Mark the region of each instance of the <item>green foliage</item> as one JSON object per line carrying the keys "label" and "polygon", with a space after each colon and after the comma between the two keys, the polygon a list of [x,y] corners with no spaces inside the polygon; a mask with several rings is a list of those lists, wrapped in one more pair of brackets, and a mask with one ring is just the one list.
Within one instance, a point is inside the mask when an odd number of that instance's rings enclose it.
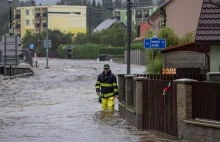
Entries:
{"label": "green foliage", "polygon": [[107,45],[112,45],[114,47],[124,47],[126,43],[126,28],[121,24],[115,24],[110,28],[102,31],[102,35],[100,39],[100,44],[106,45],[109,46]]}
{"label": "green foliage", "polygon": [[78,46],[72,49],[72,55],[73,59],[96,59],[98,56],[98,51],[102,46],[103,45],[94,44],[90,43],[88,44],[82,45],[78,45]]}
{"label": "green foliage", "polygon": [[191,42],[195,41],[195,32],[190,32],[186,33],[183,37],[182,39],[181,37],[180,43],[182,44]]}
{"label": "green foliage", "polygon": [[[148,31],[145,36],[148,38],[152,38],[155,34],[156,36],[157,34],[158,38],[166,38],[167,42],[167,47],[174,46],[180,44],[182,44],[194,41],[195,39],[195,33],[193,32],[186,33],[184,37],[183,38],[179,38],[176,34],[171,28],[166,27],[162,29],[161,29],[158,34],[151,32],[153,31]],[[156,50],[146,50],[147,58],[147,71],[150,73],[152,73],[152,63],[154,64],[154,73],[160,73],[163,64],[162,59],[162,53],[161,55],[160,50],[154,49]],[[152,51],[154,55],[152,62],[152,53]]]}
{"label": "green foliage", "polygon": [[81,45],[87,43],[87,35],[84,33],[78,33],[74,39],[73,43],[76,45]]}
{"label": "green foliage", "polygon": [[102,54],[113,55],[123,55],[125,50],[125,48],[117,47],[112,47],[108,48],[100,48],[98,52],[98,54]]}
{"label": "green foliage", "polygon": [[[154,61],[149,63],[147,67],[147,72],[153,74],[154,73],[158,74],[161,73],[163,65],[163,62],[161,57],[159,56],[157,56],[154,60]],[[153,62],[153,66],[152,64]]]}
{"label": "green foliage", "polygon": [[59,58],[65,58],[66,56],[66,51],[65,46],[67,45],[62,45],[64,44],[60,45],[59,46],[57,52],[58,52]]}
{"label": "green foliage", "polygon": [[135,42],[137,43],[132,43],[131,46],[131,50],[144,50],[144,49],[143,45],[144,47],[143,42]]}
{"label": "green foliage", "polygon": [[[28,48],[30,43],[34,43],[36,47],[35,52],[38,53],[39,56],[45,56],[45,48],[43,46],[43,42],[46,38],[46,32],[44,32],[40,34],[36,33],[32,33],[28,31],[27,31],[23,38],[22,37],[22,42],[23,48]],[[57,52],[59,45],[64,44],[72,44],[73,40],[73,34],[69,33],[65,33],[55,29],[56,30],[49,30],[48,35],[49,33],[49,38],[52,42],[52,46],[49,50],[50,54],[57,54]]]}
{"label": "green foliage", "polygon": [[167,47],[174,46],[174,45],[178,45],[180,41],[180,39],[172,29],[168,27],[164,27],[166,28],[161,29],[158,34],[158,38],[166,38],[167,42]]}

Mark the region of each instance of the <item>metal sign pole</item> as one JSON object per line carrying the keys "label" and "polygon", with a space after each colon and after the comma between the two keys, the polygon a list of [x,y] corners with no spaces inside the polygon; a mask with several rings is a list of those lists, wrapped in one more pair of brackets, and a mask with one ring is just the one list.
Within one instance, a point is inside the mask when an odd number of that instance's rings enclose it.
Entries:
{"label": "metal sign pole", "polygon": [[47,27],[46,38],[47,42],[45,43],[47,43],[46,48],[46,68],[44,69],[49,69],[48,64],[48,50],[49,46],[48,33],[48,9],[47,12],[47,19],[46,23]]}
{"label": "metal sign pole", "polygon": [[154,50],[152,48],[152,73],[154,73]]}

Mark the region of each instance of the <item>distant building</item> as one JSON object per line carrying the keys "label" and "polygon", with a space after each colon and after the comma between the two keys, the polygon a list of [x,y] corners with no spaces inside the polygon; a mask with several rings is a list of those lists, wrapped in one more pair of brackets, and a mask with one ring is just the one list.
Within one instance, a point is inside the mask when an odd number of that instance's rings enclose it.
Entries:
{"label": "distant building", "polygon": [[[138,25],[142,23],[143,22],[147,21],[147,20],[152,13],[158,8],[153,6],[149,6],[147,7],[138,7],[138,8],[136,7],[132,8],[132,25]],[[114,18],[115,18],[125,23],[126,25],[127,23],[127,9],[117,9],[113,11],[113,14]]]}
{"label": "distant building", "polygon": [[44,5],[46,6],[42,6],[22,7],[18,7],[14,10],[15,28],[15,34],[20,35],[18,36],[23,37],[25,35],[27,31],[30,31],[34,33],[40,33],[46,30],[47,25],[46,22],[46,12],[77,12],[81,14],[73,14],[75,13],[67,14],[49,14],[48,17],[48,28],[51,29],[58,29],[62,31],[69,32],[76,34],[79,32],[86,33],[87,25],[87,17],[86,15],[87,11],[87,7],[85,6],[76,6],[56,5]]}

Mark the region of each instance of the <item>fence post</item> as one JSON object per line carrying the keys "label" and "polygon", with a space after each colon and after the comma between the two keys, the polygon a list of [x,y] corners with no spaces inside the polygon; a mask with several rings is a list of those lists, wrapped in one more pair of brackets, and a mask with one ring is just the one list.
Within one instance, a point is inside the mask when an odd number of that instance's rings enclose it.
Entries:
{"label": "fence post", "polygon": [[123,74],[118,74],[118,87],[119,97],[119,101],[125,101],[125,75]]}
{"label": "fence post", "polygon": [[132,105],[133,101],[133,77],[136,77],[133,75],[125,75],[125,95],[126,105]]}
{"label": "fence post", "polygon": [[185,132],[186,130],[184,120],[193,118],[192,117],[192,83],[197,81],[198,80],[186,79],[178,79],[173,82],[177,84],[177,130],[178,138],[181,139],[185,137]]}
{"label": "fence post", "polygon": [[135,87],[136,95],[136,125],[138,126],[135,126],[139,129],[144,129],[144,125],[143,121],[144,123],[143,116],[143,80],[145,80],[148,78],[144,77],[137,77],[136,79],[135,77],[136,85],[136,89]]}

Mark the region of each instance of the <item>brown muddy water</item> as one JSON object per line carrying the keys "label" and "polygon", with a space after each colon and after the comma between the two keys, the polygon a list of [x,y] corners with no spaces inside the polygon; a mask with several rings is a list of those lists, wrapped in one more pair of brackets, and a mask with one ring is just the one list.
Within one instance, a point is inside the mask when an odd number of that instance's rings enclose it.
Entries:
{"label": "brown muddy water", "polygon": [[[71,60],[49,59],[49,70],[44,70],[46,58],[35,58],[39,64],[39,68],[35,68],[35,75],[27,77],[20,77],[12,79],[2,80],[2,75],[0,82],[0,142],[151,142],[176,141],[176,138],[154,131],[142,131],[138,130],[129,124],[126,120],[121,117],[117,106],[114,114],[106,112],[101,112],[101,107],[97,99],[95,92],[95,84],[98,74],[102,71],[103,63],[109,63],[114,74],[126,73],[126,65],[109,62],[99,62],[88,60]],[[145,70],[145,66],[131,65],[131,73],[143,73]]]}

